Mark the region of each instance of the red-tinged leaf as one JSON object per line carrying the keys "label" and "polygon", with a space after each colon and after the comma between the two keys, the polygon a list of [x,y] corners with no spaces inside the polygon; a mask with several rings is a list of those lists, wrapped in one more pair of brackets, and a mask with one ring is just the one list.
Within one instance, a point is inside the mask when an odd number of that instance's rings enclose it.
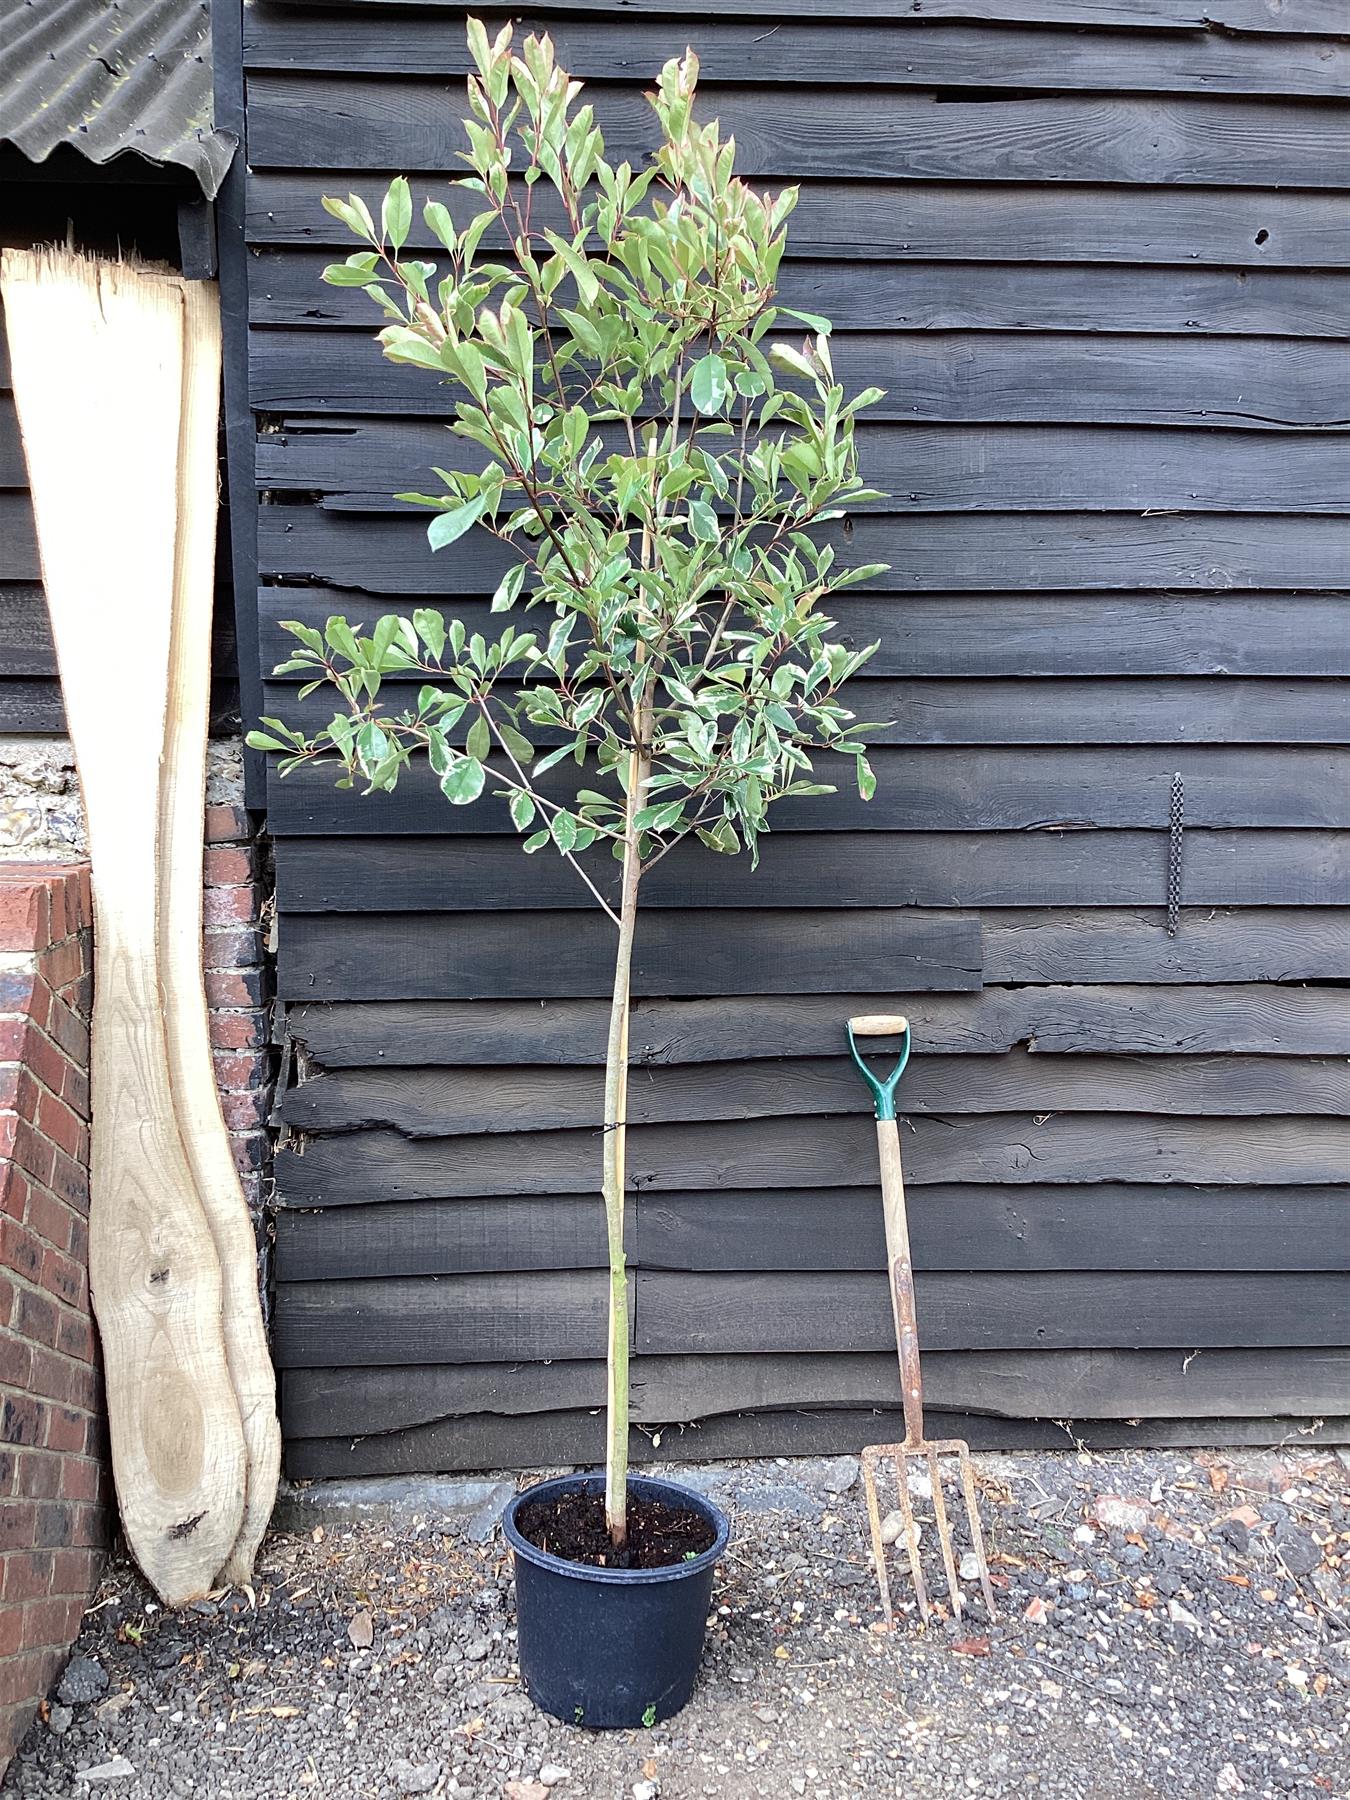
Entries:
{"label": "red-tinged leaf", "polygon": [[954,1642],[951,1646],[952,1654],[976,1657],[985,1657],[991,1654],[991,1646],[989,1637],[971,1637]]}

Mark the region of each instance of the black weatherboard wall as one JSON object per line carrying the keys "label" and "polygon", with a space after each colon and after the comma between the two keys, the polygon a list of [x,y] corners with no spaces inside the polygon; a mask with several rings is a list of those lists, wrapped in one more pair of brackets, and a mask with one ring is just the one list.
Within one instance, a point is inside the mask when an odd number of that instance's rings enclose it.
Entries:
{"label": "black weatherboard wall", "polygon": [[[942,4],[580,3],[537,15],[591,91],[613,154],[639,159],[652,141],[642,85],[690,40],[704,60],[703,108],[737,133],[741,171],[770,187],[801,180],[784,296],[835,318],[843,376],[889,390],[864,432],[865,471],[892,499],[838,534],[843,556],[894,565],[882,585],[839,598],[842,631],[883,645],[855,694],[862,715],[887,719],[871,807],[844,796],[784,814],[759,872],[700,852],[661,864],[640,936],[630,1159],[637,1442],[658,1456],[852,1447],[899,1430],[871,1127],[861,1086],[840,1057],[842,1018],[881,999],[912,1014],[917,1054],[901,1091],[931,1405],[981,1442],[1063,1441],[1061,1419],[1090,1440],[1278,1439],[1296,1421],[1343,1435],[1350,1414],[1345,977],[1350,545],[1350,239],[1346,21],[1338,0],[943,0]],[[610,929],[559,862],[522,858],[500,813],[444,808],[424,779],[383,800],[339,794],[325,773],[269,787],[279,886],[279,977],[303,1079],[284,1102],[294,1140],[280,1156],[276,1328],[294,1475],[573,1461],[599,1449],[604,1250],[595,1172]],[[459,148],[466,60],[459,7],[249,5],[246,11],[248,348],[258,487],[258,629],[265,668],[285,651],[277,621],[442,602],[478,620],[502,559],[486,539],[431,556],[420,517],[388,500],[446,452],[440,389],[379,359],[366,301],[317,279],[339,238],[318,197],[406,172],[432,193]],[[1166,934],[1169,787],[1185,778],[1183,918]]]}

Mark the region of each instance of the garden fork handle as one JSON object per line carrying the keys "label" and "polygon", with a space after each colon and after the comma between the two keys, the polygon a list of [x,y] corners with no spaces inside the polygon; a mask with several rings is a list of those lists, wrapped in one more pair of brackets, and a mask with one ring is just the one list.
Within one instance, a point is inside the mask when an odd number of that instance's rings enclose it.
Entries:
{"label": "garden fork handle", "polygon": [[907,1449],[922,1443],[924,1430],[921,1371],[913,1271],[897,1121],[893,1117],[876,1120],[889,1280],[899,1360]]}

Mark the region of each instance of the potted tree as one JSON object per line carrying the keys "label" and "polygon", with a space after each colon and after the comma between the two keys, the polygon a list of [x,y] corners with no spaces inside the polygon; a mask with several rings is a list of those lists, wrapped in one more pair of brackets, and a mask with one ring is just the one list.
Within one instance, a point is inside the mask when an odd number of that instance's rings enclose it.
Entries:
{"label": "potted tree", "polygon": [[[842,566],[812,531],[874,497],[858,479],[854,417],[880,390],[847,398],[832,371],[827,320],[777,307],[774,288],[796,190],[761,198],[733,175],[734,142],[692,116],[698,65],[692,52],[665,65],[652,100],[661,142],[646,170],[606,162],[601,131],[546,37],[528,37],[516,55],[509,25],[494,41],[471,19],[467,176],[455,184],[477,210],[462,226],[434,199],[422,216],[446,254],[440,265],[406,254],[413,205],[407,180],[393,181],[376,216],[357,195],[323,202],[364,244],[324,279],[366,289],[390,321],[378,334],[386,358],[424,368],[456,389],[451,429],[484,453],[475,472],[436,470],[444,491],[397,497],[432,508],[431,548],[486,530],[517,553],[490,602],[494,614],[532,608],[544,624],[523,632],[506,619],[494,640],[430,608],[382,618],[368,631],[335,616],[323,631],[291,622],[297,651],[277,672],[336,689],[341,708],[322,730],[267,719],[249,743],[281,755],[280,771],[335,758],[344,784],[389,792],[415,756],[427,756],[450,805],[470,805],[488,788],[505,798],[525,852],[563,855],[615,926],[615,964],[605,1072],[602,1183],[609,1254],[608,1391],[605,1474],[543,1483],[514,1499],[503,1524],[516,1558],[520,1663],[529,1692],[550,1713],[598,1727],[650,1724],[684,1705],[696,1674],[714,1565],[727,1540],[727,1522],[703,1497],[669,1483],[629,1476],[628,1296],[624,1249],[626,1087],[631,960],[643,877],[690,837],[714,854],[755,854],[776,800],[834,790],[814,777],[813,756],[850,757],[863,799],[875,788],[858,724],[837,691],[872,652],[828,641],[822,599],[880,569]],[[790,319],[808,328],[801,348],[766,335]],[[479,258],[486,233],[506,239],[508,261]],[[565,761],[576,766],[567,786],[544,778]],[[609,850],[619,871],[588,853]]]}

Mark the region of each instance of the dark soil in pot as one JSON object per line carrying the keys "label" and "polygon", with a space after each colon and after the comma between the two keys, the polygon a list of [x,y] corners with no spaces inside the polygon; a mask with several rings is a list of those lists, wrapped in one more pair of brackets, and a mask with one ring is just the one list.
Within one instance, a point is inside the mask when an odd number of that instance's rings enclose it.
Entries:
{"label": "dark soil in pot", "polygon": [[623,1550],[615,1550],[606,1525],[603,1494],[573,1491],[520,1505],[515,1517],[516,1528],[536,1547],[566,1561],[602,1568],[645,1570],[667,1567],[692,1559],[713,1547],[717,1534],[713,1523],[697,1510],[631,1494],[627,1510],[627,1540]]}
{"label": "dark soil in pot", "polygon": [[629,1478],[627,1566],[618,1566],[604,1525],[602,1476],[569,1476],[538,1484],[508,1504],[502,1525],[515,1562],[519,1662],[526,1691],[541,1709],[571,1724],[602,1729],[648,1727],[677,1713],[690,1697],[701,1659],[715,1567],[729,1536],[728,1521],[706,1497],[673,1483],[640,1476]]}

